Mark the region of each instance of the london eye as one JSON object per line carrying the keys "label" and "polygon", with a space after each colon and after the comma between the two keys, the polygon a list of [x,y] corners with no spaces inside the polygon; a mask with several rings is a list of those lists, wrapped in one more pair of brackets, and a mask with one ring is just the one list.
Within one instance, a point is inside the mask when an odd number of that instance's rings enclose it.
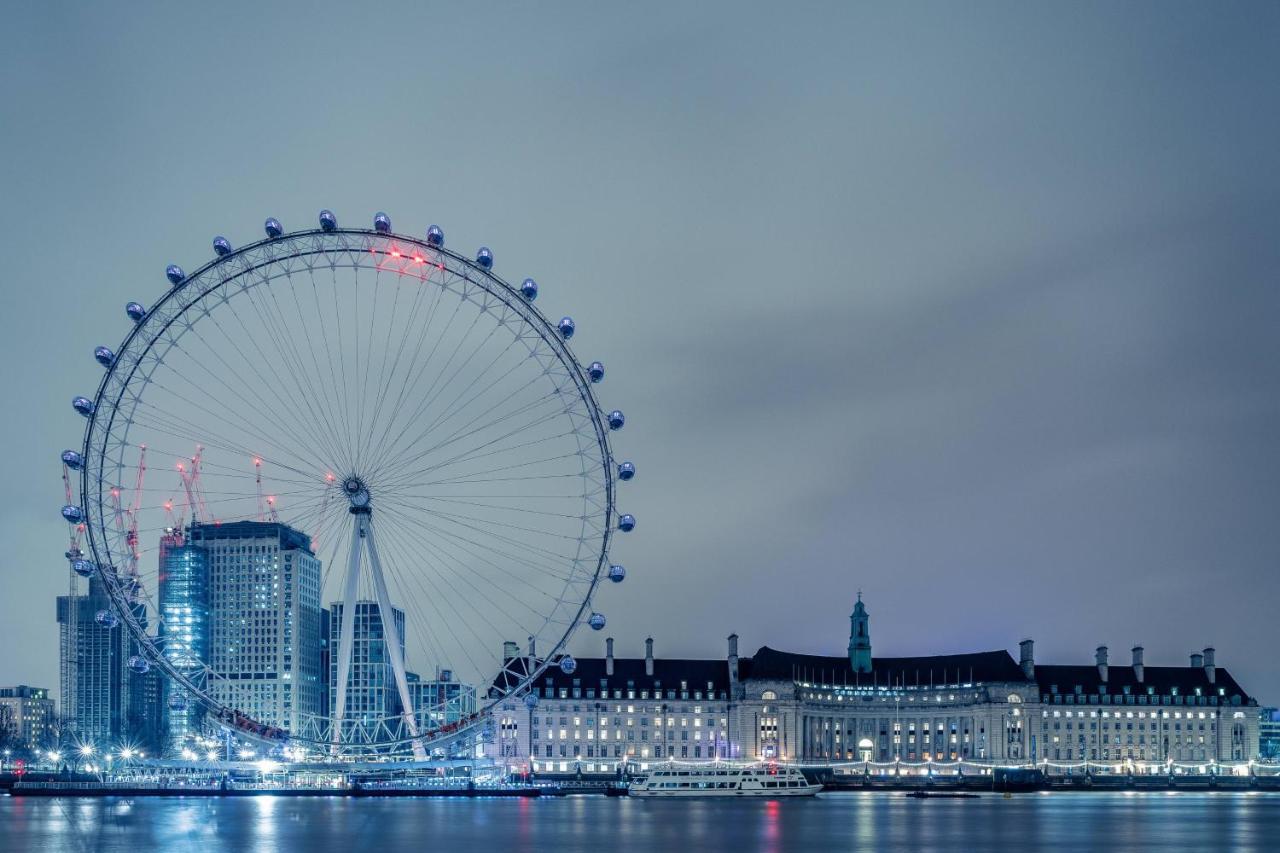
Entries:
{"label": "london eye", "polygon": [[[635,476],[635,465],[614,458],[610,440],[626,419],[596,400],[605,365],[580,361],[573,351],[574,319],[543,316],[533,278],[511,283],[498,276],[488,247],[468,256],[446,248],[443,231],[434,224],[420,237],[396,233],[381,212],[368,228],[342,227],[327,209],[315,227],[291,233],[269,218],[262,238],[238,247],[218,236],[212,259],[190,273],[170,264],[164,293],[150,305],[130,301],[123,342],[92,350],[103,372],[96,391],[71,403],[86,420],[83,445],[61,456],[69,480],[63,516],[72,527],[71,568],[104,589],[112,605],[97,616],[99,630],[128,630],[137,653],[127,664],[140,678],[155,669],[166,678],[169,711],[253,740],[341,755],[427,755],[438,746],[480,730],[494,704],[525,695],[547,667],[575,668],[567,646],[577,628],[603,629],[602,580],[621,581],[626,570],[610,562],[611,543],[637,523],[617,505],[618,484]],[[471,705],[424,685],[452,680],[477,687]]]}

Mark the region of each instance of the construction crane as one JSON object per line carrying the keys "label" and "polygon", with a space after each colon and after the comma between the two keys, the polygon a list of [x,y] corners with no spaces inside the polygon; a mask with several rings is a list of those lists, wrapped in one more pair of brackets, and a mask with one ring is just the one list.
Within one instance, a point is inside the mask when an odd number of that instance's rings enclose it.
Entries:
{"label": "construction crane", "polygon": [[255,469],[255,476],[257,496],[257,516],[256,520],[260,522],[264,521],[264,501],[261,472],[262,460],[260,457],[254,457],[253,462]]}
{"label": "construction crane", "polygon": [[120,487],[113,487],[110,491],[115,525],[118,533],[125,541],[126,549],[126,563],[124,575],[133,601],[142,593],[138,570],[140,559],[140,551],[138,529],[138,517],[141,506],[146,469],[146,445],[141,445],[135,480],[134,490],[127,507],[123,505]]}
{"label": "construction crane", "polygon": [[203,448],[198,446],[196,454],[187,461],[179,461],[176,465],[186,496],[191,525],[210,521],[200,487],[199,480],[201,457]]}

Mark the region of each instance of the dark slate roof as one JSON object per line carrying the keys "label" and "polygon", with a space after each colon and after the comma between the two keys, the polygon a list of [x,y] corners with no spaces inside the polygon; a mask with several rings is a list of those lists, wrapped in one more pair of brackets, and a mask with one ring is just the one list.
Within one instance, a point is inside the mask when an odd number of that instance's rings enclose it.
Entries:
{"label": "dark slate roof", "polygon": [[740,664],[740,677],[744,680],[749,678],[790,680],[795,679],[829,683],[882,683],[911,685],[936,683],[1026,681],[1019,665],[1006,650],[963,654],[914,657],[872,657],[872,674],[859,674],[854,671],[847,656],[821,656],[783,652],[764,646],[757,651],[754,657]]}
{"label": "dark slate roof", "polygon": [[[601,688],[603,679],[609,689],[664,690],[681,690],[681,682],[686,682],[688,691],[707,691],[708,682],[712,683],[714,692],[728,691],[729,685],[728,665],[725,659],[714,660],[654,658],[654,675],[646,675],[644,658],[614,658],[614,671],[612,676],[606,676],[606,658],[576,658],[577,667],[572,675],[567,675],[555,664],[548,667],[532,684],[538,688]],[[520,658],[508,665],[517,672],[527,672],[528,658]],[[493,685],[502,688],[502,675]]]}
{"label": "dark slate roof", "polygon": [[[1110,665],[1105,691],[1112,695],[1123,694],[1126,685],[1134,695],[1145,695],[1150,686],[1157,695],[1169,695],[1174,687],[1182,696],[1195,696],[1195,688],[1200,688],[1203,696],[1218,696],[1218,689],[1223,687],[1227,700],[1238,695],[1241,703],[1248,703],[1250,698],[1227,670],[1221,667],[1215,667],[1215,681],[1211,683],[1202,667],[1183,666],[1178,667],[1144,666],[1144,681],[1138,682],[1133,667]],[[1040,694],[1049,694],[1054,685],[1058,694],[1073,694],[1078,684],[1083,694],[1097,694],[1103,684],[1097,665],[1037,665],[1034,670]]]}

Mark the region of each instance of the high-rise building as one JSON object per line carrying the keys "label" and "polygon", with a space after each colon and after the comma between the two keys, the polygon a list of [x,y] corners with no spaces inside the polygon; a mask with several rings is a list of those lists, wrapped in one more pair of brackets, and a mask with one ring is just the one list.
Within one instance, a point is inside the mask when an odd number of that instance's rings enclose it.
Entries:
{"label": "high-rise building", "polygon": [[113,608],[99,577],[89,578],[87,594],[58,596],[56,607],[61,652],[61,688],[64,699],[62,710],[64,734],[83,742],[95,744],[112,744],[126,735],[129,697],[129,671],[127,666],[130,644],[128,632],[122,624],[109,629],[95,622],[96,613]]}
{"label": "high-rise building", "polygon": [[[161,674],[154,669],[142,674],[132,672],[127,665],[131,656],[142,654],[138,644],[122,623],[109,628],[96,620],[97,613],[115,610],[99,576],[89,578],[87,594],[58,596],[56,612],[60,630],[61,688],[64,696],[61,727],[63,738],[94,745],[127,744],[156,751],[161,744],[161,697],[163,682]],[[133,605],[135,618],[146,628],[145,608],[140,602]]]}
{"label": "high-rise building", "polygon": [[439,669],[434,680],[423,681],[416,673],[407,673],[409,693],[416,713],[426,720],[434,728],[458,721],[476,712],[476,687],[455,680],[450,669]]}
{"label": "high-rise building", "polygon": [[0,687],[0,742],[5,743],[5,748],[32,751],[52,745],[56,734],[55,706],[46,689],[19,685],[10,687]]}
{"label": "high-rise building", "polygon": [[243,521],[219,524],[193,524],[188,531],[187,544],[204,550],[209,580],[209,651],[205,660],[213,672],[207,689],[215,700],[236,709],[263,724],[297,732],[308,715],[321,715],[321,566],[306,535],[282,523]]}
{"label": "high-rise building", "polygon": [[[401,708],[391,660],[387,650],[381,614],[376,601],[360,600],[355,603],[353,635],[344,714],[344,720],[356,720],[369,723],[398,714]],[[335,602],[330,605],[330,716],[336,715],[340,655],[347,654],[342,633],[346,602]],[[403,660],[405,637],[405,613],[393,606],[393,614],[400,641],[400,653]]]}
{"label": "high-rise building", "polygon": [[[169,529],[160,542],[159,591],[161,650],[170,663],[200,688],[207,686],[203,665],[209,658],[210,638],[210,584],[208,554],[205,548],[188,542],[184,530]],[[164,701],[159,704],[165,716],[164,727],[170,749],[177,752],[193,736],[200,734],[206,709],[181,684],[165,679]]]}

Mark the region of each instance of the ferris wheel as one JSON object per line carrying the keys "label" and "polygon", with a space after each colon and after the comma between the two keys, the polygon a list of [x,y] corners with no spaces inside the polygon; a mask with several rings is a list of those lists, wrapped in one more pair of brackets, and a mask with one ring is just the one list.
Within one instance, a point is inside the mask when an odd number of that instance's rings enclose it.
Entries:
{"label": "ferris wheel", "polygon": [[[576,327],[570,316],[551,321],[533,305],[540,289],[531,277],[514,286],[496,275],[488,247],[469,258],[445,248],[443,231],[433,224],[421,238],[394,233],[388,215],[379,212],[369,228],[345,228],[325,209],[316,228],[287,234],[275,218],[265,221],[265,238],[239,248],[218,236],[213,259],[190,274],[169,265],[167,290],[151,307],[129,302],[130,330],[118,348],[98,346],[93,355],[105,371],[95,395],[72,401],[87,422],[82,449],[63,452],[64,469],[79,472],[79,496],[69,495],[62,515],[72,527],[71,568],[104,589],[112,604],[96,617],[102,630],[129,630],[136,651],[127,664],[140,678],[155,669],[167,678],[170,715],[272,744],[309,745],[330,754],[426,754],[436,746],[478,729],[496,703],[530,695],[530,687],[550,665],[574,672],[567,645],[576,628],[606,625],[594,601],[602,580],[621,582],[626,570],[608,560],[612,538],[637,522],[616,508],[616,486],[636,475],[633,463],[614,460],[609,436],[624,426],[622,411],[601,409],[594,391],[606,374],[602,362],[580,363],[569,346]],[[450,683],[474,685],[474,699],[462,702]]]}

